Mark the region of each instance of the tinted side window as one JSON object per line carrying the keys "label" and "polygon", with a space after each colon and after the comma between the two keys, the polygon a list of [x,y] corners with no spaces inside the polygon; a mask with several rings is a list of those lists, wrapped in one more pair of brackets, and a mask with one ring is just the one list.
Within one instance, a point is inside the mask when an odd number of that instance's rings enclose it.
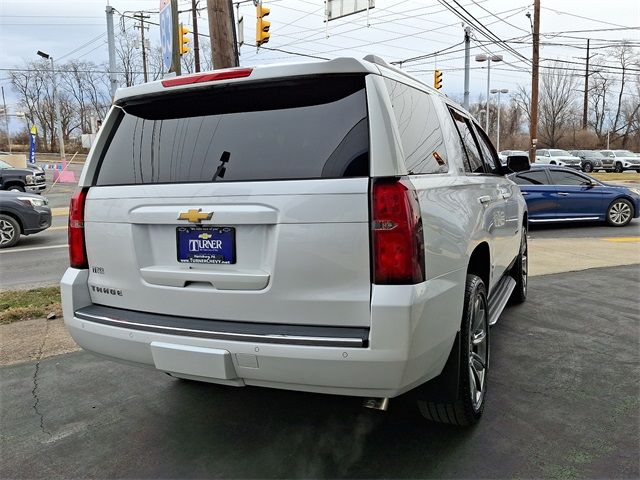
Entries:
{"label": "tinted side window", "polygon": [[557,185],[589,185],[590,181],[586,178],[574,173],[556,170],[552,170],[550,171],[552,182]]}
{"label": "tinted side window", "polygon": [[478,125],[474,123],[475,129],[477,134],[477,138],[485,165],[487,172],[496,174],[500,171],[498,169],[499,161],[496,154],[494,149],[490,141],[487,137],[485,133]]}
{"label": "tinted side window", "polygon": [[471,128],[470,120],[455,111],[450,109],[451,114],[453,118],[463,143],[467,156],[467,162],[465,162],[465,171],[472,173],[485,173],[483,162]]}
{"label": "tinted side window", "polygon": [[[369,140],[367,111],[363,77],[337,76],[323,79],[312,78],[260,83],[232,84],[194,92],[182,92],[160,98],[132,99],[122,107],[119,120],[101,160],[96,185],[105,185],[205,182],[218,181],[244,181],[369,176]],[[222,159],[227,156],[224,174],[215,176]]]}
{"label": "tinted side window", "polygon": [[532,171],[523,172],[513,177],[514,182],[521,185],[547,185],[549,182],[547,176],[545,172],[541,170],[530,170]]}
{"label": "tinted side window", "polygon": [[405,157],[406,167],[408,171],[414,174],[443,173],[448,171],[445,148],[440,123],[430,95],[421,91],[396,81],[385,79],[400,135]]}

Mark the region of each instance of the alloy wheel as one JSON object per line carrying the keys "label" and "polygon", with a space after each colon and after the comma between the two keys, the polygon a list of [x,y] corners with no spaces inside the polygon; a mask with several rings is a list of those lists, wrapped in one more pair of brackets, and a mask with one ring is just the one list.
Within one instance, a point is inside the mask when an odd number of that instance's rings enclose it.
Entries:
{"label": "alloy wheel", "polygon": [[486,307],[481,295],[477,294],[473,300],[472,314],[469,324],[469,377],[471,398],[471,402],[474,410],[478,411],[481,407],[485,391],[485,383],[488,360],[488,350],[487,337],[488,323]]}
{"label": "alloy wheel", "polygon": [[16,233],[15,227],[8,221],[0,218],[0,246],[8,245],[12,242],[15,237]]}
{"label": "alloy wheel", "polygon": [[631,216],[631,207],[625,202],[620,201],[615,203],[610,207],[609,216],[612,223],[616,225],[622,225],[626,224],[629,220]]}

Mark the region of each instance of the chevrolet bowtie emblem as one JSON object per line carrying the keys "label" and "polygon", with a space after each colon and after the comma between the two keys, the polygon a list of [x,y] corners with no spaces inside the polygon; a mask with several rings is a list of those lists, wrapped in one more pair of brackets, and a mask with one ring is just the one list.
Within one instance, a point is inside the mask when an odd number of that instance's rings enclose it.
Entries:
{"label": "chevrolet bowtie emblem", "polygon": [[209,220],[213,217],[213,212],[202,212],[202,209],[190,209],[186,212],[181,212],[179,215],[178,220],[186,220],[193,223],[199,223],[203,220]]}

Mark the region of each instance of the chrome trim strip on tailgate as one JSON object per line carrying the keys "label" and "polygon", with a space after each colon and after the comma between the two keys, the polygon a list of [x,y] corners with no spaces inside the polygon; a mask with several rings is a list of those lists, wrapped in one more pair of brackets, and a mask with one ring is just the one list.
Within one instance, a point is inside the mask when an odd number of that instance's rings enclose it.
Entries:
{"label": "chrome trim strip on tailgate", "polygon": [[221,340],[279,344],[333,347],[348,347],[363,348],[367,346],[369,329],[361,327],[332,327],[273,324],[212,320],[156,314],[120,309],[98,305],[91,305],[75,311],[77,319],[118,327],[164,334],[178,335]]}

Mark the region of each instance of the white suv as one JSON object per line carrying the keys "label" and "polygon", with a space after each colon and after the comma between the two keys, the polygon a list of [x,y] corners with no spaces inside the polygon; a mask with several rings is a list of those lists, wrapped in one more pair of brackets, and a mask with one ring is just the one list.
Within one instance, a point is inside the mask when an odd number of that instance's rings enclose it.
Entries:
{"label": "white suv", "polygon": [[[508,300],[524,302],[527,284],[526,206],[517,186],[507,178],[489,139],[469,114],[446,97],[371,55],[362,60],[343,58],[324,62],[231,69],[172,78],[119,90],[86,163],[69,211],[70,267],[61,280],[65,323],[77,343],[87,350],[113,358],[152,366],[175,377],[238,386],[249,385],[366,397],[369,404],[383,408],[391,396],[413,395],[427,419],[463,425],[475,423],[483,411],[490,351],[489,325],[495,323]],[[526,158],[513,157],[508,163],[512,169],[529,168]]]}

